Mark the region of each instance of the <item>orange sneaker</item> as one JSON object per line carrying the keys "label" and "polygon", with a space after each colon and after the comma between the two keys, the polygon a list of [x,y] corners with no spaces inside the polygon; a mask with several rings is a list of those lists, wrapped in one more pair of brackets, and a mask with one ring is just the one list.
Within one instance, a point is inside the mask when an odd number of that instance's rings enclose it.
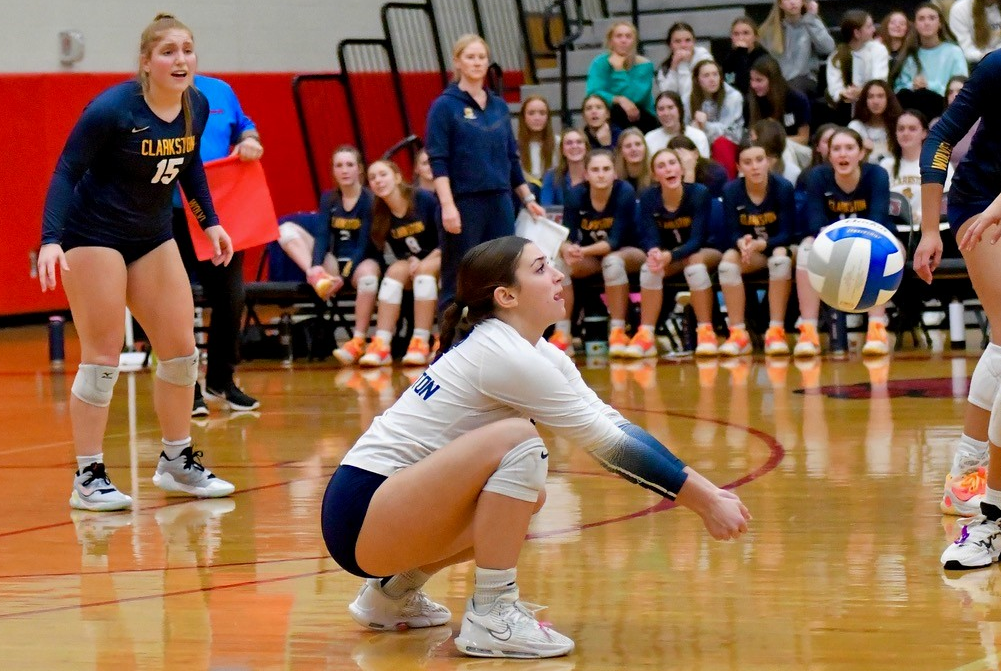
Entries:
{"label": "orange sneaker", "polygon": [[889,348],[888,335],[886,325],[881,322],[870,320],[865,342],[861,353],[866,356],[883,356],[889,354]]}
{"label": "orange sneaker", "polygon": [[696,356],[717,356],[718,352],[718,340],[711,324],[700,324],[697,328],[697,346],[695,352]]}
{"label": "orange sneaker", "polygon": [[656,357],[658,353],[653,331],[648,328],[640,328],[630,341],[625,349],[624,356],[631,358],[643,358]]}
{"label": "orange sneaker", "polygon": [[344,365],[352,365],[362,356],[365,351],[365,339],[360,336],[352,338],[333,351],[333,355],[338,361]]}
{"label": "orange sneaker", "polygon": [[819,335],[817,331],[816,325],[804,322],[799,325],[799,336],[793,352],[794,356],[799,357],[813,357],[820,355],[820,348]]}
{"label": "orange sneaker", "polygon": [[415,336],[410,341],[407,352],[402,359],[402,364],[410,366],[423,366],[427,365],[430,353],[430,348],[428,342],[422,338]]}
{"label": "orange sneaker", "polygon": [[765,336],[765,354],[771,356],[786,356],[790,354],[790,350],[786,338],[785,329],[781,326],[772,326],[767,329]]}
{"label": "orange sneaker", "polygon": [[724,356],[738,356],[748,354],[752,351],[752,347],[748,332],[743,328],[732,328],[729,337],[719,349],[719,353]]}
{"label": "orange sneaker", "polygon": [[628,357],[627,349],[631,343],[630,338],[626,335],[624,327],[616,327],[611,329],[608,341],[609,348],[608,355],[613,358]]}
{"label": "orange sneaker", "polygon": [[979,467],[978,469],[959,478],[947,477],[944,496],[940,504],[941,511],[946,514],[966,517],[980,514],[980,504],[986,492],[986,467]]}
{"label": "orange sneaker", "polygon": [[569,335],[560,330],[556,330],[550,337],[548,341],[569,356],[573,357],[574,353],[573,345]]}
{"label": "orange sneaker", "polygon": [[364,353],[358,361],[359,365],[366,367],[376,367],[389,365],[393,362],[389,345],[383,341],[381,337],[375,336],[368,345]]}

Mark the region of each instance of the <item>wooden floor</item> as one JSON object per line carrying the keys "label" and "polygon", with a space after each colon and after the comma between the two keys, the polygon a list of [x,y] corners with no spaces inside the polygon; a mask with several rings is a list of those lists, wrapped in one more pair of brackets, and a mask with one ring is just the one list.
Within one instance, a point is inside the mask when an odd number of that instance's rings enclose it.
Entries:
{"label": "wooden floor", "polygon": [[[417,375],[401,369],[362,373],[321,364],[247,365],[239,372],[243,387],[263,402],[260,413],[233,415],[217,408],[192,431],[209,467],[238,486],[232,498],[208,502],[169,498],[150,484],[160,438],[151,409],[149,373],[122,375],[116,390],[105,453],[111,476],[138,501],[133,513],[89,514],[68,509],[73,463],[67,401],[76,360],[61,374],[49,374],[43,328],[25,327],[0,332],[0,668],[21,669],[485,669],[686,669],[713,670],[998,669],[1001,664],[1001,574],[997,568],[945,576],[937,559],[952,534],[953,519],[938,514],[938,496],[960,428],[967,381],[976,360],[903,353],[884,366],[869,370],[858,360],[822,361],[817,368],[769,366],[760,358],[704,367],[690,361],[585,367],[585,378],[599,394],[719,483],[734,487],[754,514],[752,532],[734,544],[711,541],[696,518],[608,474],[571,445],[553,440],[548,503],[535,521],[518,568],[523,598],[550,606],[543,616],[578,643],[572,656],[539,663],[463,659],[448,639],[457,631],[471,583],[471,565],[458,566],[433,578],[428,592],[453,610],[452,627],[404,633],[370,633],[353,624],[345,610],[360,584],[327,557],[319,533],[319,501],[330,473],[356,437]],[[79,351],[68,329],[70,359]]]}

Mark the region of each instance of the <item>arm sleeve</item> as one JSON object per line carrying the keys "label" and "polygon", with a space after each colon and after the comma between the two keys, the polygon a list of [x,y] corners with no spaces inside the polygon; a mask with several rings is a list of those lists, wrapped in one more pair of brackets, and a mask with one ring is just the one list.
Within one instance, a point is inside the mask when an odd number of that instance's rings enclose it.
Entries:
{"label": "arm sleeve", "polygon": [[654,217],[657,199],[661,198],[659,186],[655,185],[646,190],[640,199],[637,226],[638,238],[642,248],[646,252],[661,245]]}
{"label": "arm sleeve", "polygon": [[432,105],[428,114],[426,133],[426,148],[434,178],[449,177],[448,170],[448,159],[450,155],[450,136],[449,111],[443,97],[439,97]]}
{"label": "arm sleeve", "polygon": [[503,108],[503,119],[506,121],[502,125],[502,130],[506,135],[507,151],[510,164],[510,171],[509,176],[511,189],[516,189],[526,183],[524,172],[521,163],[519,148],[510,124],[506,122],[508,118],[507,104],[501,100]]}
{"label": "arm sleeve", "polygon": [[611,83],[612,69],[608,62],[608,53],[603,53],[595,57],[589,67],[586,82],[585,97],[592,95],[592,94],[600,96],[610,107],[613,105],[613,96],[611,92]]}
{"label": "arm sleeve", "polygon": [[190,167],[182,173],[179,179],[187,202],[200,226],[203,230],[220,223],[212,201],[208,186],[204,167],[200,154],[199,140],[196,140],[195,152]]}
{"label": "arm sleeve", "polygon": [[976,68],[952,104],[947,109],[939,121],[932,126],[922,148],[920,162],[922,183],[934,183],[943,184],[946,178],[949,161],[953,148],[966,134],[986,110],[993,107],[991,88],[997,89],[1001,82],[1001,50],[989,53]]}
{"label": "arm sleeve", "polygon": [[872,71],[871,80],[877,79],[886,81],[889,73],[889,56],[888,51],[885,46],[880,43],[872,40],[870,43],[869,55],[872,60]]}
{"label": "arm sleeve", "polygon": [[766,255],[776,248],[790,244],[792,237],[795,220],[795,203],[794,188],[791,183],[783,179],[776,179],[774,183],[776,188],[776,203],[778,218],[778,230],[777,234],[769,238],[766,243]]}
{"label": "arm sleeve", "polygon": [[609,234],[608,242],[612,251],[619,250],[623,240],[628,238],[630,232],[635,230],[635,222],[637,209],[635,191],[628,183],[622,181],[617,198],[613,224]]}
{"label": "arm sleeve", "polygon": [[61,243],[66,217],[77,184],[86,172],[97,154],[113,134],[115,111],[104,104],[102,100],[94,100],[86,107],[71,132],[56,165],[45,200],[41,244]]}
{"label": "arm sleeve", "polygon": [[718,113],[718,121],[706,123],[707,135],[716,138],[726,136],[729,128],[743,128],[743,98],[739,92],[729,87],[723,103]]}
{"label": "arm sleeve", "polygon": [[594,399],[580,396],[579,386],[571,382],[566,374],[533,349],[532,356],[511,357],[509,366],[483,366],[480,370],[480,383],[482,392],[534,419],[571,443],[582,447],[606,469],[665,497],[673,499],[687,478],[682,462],[662,446],[657,448],[623,430],[601,410],[596,408]]}
{"label": "arm sleeve", "polygon": [[704,188],[691,188],[685,196],[691,199],[692,223],[689,237],[687,241],[672,251],[672,261],[679,261],[697,252],[704,246],[708,228],[708,221],[710,214],[710,200],[708,190]]}
{"label": "arm sleeve", "polygon": [[318,213],[316,219],[318,225],[316,231],[310,231],[314,236],[312,264],[316,266],[322,264],[328,251],[336,256],[335,251],[331,243],[332,239],[330,227],[330,213],[333,203],[335,190],[328,190],[321,195]]}
{"label": "arm sleeve", "polygon": [[233,111],[236,119],[233,138],[231,138],[231,145],[236,145],[241,141],[243,134],[249,131],[257,131],[256,125],[243,111],[235,92],[231,90]]}
{"label": "arm sleeve", "polygon": [[886,170],[877,164],[870,164],[870,182],[871,186],[869,216],[870,219],[884,226],[889,228],[889,176]]}
{"label": "arm sleeve", "polygon": [[814,50],[820,57],[824,57],[831,53],[835,48],[835,43],[833,38],[827,28],[818,16],[810,13],[804,13],[802,20],[808,31]]}

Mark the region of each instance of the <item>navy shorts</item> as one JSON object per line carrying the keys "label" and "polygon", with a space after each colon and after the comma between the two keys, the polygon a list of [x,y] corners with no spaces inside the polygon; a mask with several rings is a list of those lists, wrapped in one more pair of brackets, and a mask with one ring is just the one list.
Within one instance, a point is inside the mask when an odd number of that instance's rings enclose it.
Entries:
{"label": "navy shorts", "polygon": [[950,201],[947,208],[947,217],[950,229],[958,241],[958,232],[960,227],[968,220],[980,214],[990,205],[991,201],[985,201],[971,204],[961,203],[954,203]]}
{"label": "navy shorts", "polygon": [[348,465],[341,465],[335,472],[327,486],[322,502],[321,515],[322,534],[329,553],[332,557],[343,569],[352,574],[364,578],[382,578],[367,573],[358,566],[355,555],[357,541],[371,500],[375,492],[388,477]]}
{"label": "navy shorts", "polygon": [[173,238],[172,230],[168,230],[153,240],[133,241],[117,241],[111,242],[90,237],[69,230],[65,231],[61,245],[64,252],[80,247],[100,247],[112,249],[120,253],[124,260],[126,266],[128,266]]}

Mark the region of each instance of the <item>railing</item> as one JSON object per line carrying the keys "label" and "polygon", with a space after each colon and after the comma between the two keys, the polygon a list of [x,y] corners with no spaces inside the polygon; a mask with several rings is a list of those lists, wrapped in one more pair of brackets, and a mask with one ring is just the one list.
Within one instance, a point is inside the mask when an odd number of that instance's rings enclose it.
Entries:
{"label": "railing", "polygon": [[[293,99],[306,152],[307,165],[313,190],[318,202],[325,187],[317,165],[326,165],[334,149],[341,144],[361,145],[361,135],[356,106],[345,74],[341,72],[330,74],[309,74],[294,76],[292,84]],[[351,137],[338,138],[328,132],[335,125],[330,123],[332,108],[338,108],[340,100],[330,100],[329,95],[338,95],[343,98],[350,126]]]}
{"label": "railing", "polygon": [[[559,54],[560,70],[560,100],[561,120],[564,128],[572,127],[573,123],[571,111],[568,106],[568,87],[567,54],[568,48],[583,34],[582,5],[582,0],[554,0],[546,9],[543,15],[543,30],[544,40],[548,48]],[[552,38],[551,23],[558,11],[564,28],[564,37],[558,42],[554,43]],[[567,10],[567,2],[572,2],[575,10],[573,24]]]}

